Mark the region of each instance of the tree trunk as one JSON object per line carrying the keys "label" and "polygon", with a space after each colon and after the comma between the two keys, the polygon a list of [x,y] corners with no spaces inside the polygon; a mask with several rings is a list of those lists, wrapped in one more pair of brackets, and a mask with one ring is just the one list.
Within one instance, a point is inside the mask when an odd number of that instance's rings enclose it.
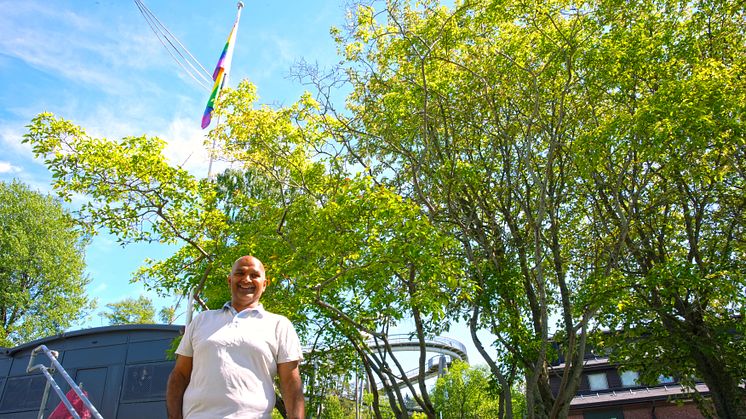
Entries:
{"label": "tree trunk", "polygon": [[697,351],[693,353],[698,372],[702,375],[702,379],[709,389],[717,415],[721,419],[741,419],[746,418],[746,390],[739,386],[740,380],[732,376],[724,367],[722,363],[713,356],[709,356],[701,351]]}

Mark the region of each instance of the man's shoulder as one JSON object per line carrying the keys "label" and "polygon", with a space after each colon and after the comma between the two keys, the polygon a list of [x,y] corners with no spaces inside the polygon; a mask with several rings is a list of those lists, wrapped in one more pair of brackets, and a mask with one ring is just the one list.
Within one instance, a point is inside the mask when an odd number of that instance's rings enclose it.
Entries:
{"label": "man's shoulder", "polygon": [[200,320],[204,320],[213,319],[217,317],[221,317],[225,315],[226,310],[222,308],[218,309],[213,309],[202,311],[198,313],[194,316],[194,321]]}
{"label": "man's shoulder", "polygon": [[289,321],[289,319],[285,316],[284,315],[269,311],[265,309],[263,309],[263,311],[264,315],[268,317],[276,320],[280,320]]}
{"label": "man's shoulder", "polygon": [[224,308],[220,308],[218,309],[211,309],[199,312],[198,314],[201,315],[211,315],[222,314],[227,310]]}
{"label": "man's shoulder", "polygon": [[264,316],[268,319],[277,324],[279,324],[292,327],[292,322],[284,315],[268,311],[265,308],[264,312]]}

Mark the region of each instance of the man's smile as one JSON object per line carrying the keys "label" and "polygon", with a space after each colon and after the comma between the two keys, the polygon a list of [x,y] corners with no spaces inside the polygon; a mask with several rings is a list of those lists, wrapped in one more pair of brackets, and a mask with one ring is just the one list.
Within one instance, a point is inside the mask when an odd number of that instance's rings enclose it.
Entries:
{"label": "man's smile", "polygon": [[248,293],[253,293],[255,289],[255,286],[252,284],[239,284],[241,283],[237,284],[237,287],[243,291],[247,292]]}

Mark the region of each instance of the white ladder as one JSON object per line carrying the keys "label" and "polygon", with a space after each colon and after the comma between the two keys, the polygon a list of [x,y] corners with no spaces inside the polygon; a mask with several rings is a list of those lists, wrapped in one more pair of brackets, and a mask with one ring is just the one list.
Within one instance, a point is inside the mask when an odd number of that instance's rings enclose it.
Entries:
{"label": "white ladder", "polygon": [[[62,402],[74,419],[80,419],[79,415],[52,376],[53,372],[59,372],[77,395],[95,419],[104,419],[86,396],[81,389],[72,379],[62,366],[57,360],[59,353],[49,349],[44,345],[40,345],[32,351],[27,370],[27,374],[39,370],[43,373],[47,380],[40,408],[38,419],[42,419],[47,401],[50,385],[60,398]],[[50,359],[51,365],[50,367],[40,364],[33,365],[36,357],[41,351]]]}

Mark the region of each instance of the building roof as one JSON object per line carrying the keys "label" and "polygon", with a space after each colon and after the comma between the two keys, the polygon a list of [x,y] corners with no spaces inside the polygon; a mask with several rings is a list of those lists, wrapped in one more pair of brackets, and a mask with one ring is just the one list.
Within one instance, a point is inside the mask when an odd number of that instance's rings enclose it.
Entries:
{"label": "building roof", "polygon": [[32,349],[40,345],[46,345],[50,342],[76,337],[91,335],[98,335],[110,333],[119,333],[123,331],[161,331],[178,332],[185,327],[181,325],[151,324],[127,324],[125,325],[116,325],[92,328],[64,332],[59,334],[46,337],[22,344],[12,348],[0,347],[0,353],[11,356],[16,353],[28,349]]}
{"label": "building roof", "polygon": [[[681,386],[677,384],[668,384],[663,386],[644,388],[630,389],[622,391],[599,392],[589,395],[587,394],[574,397],[571,402],[571,408],[574,409],[586,408],[611,404],[615,405],[636,403],[654,400],[659,400],[671,398],[685,398],[689,395],[695,393],[690,389],[686,390]],[[709,393],[709,390],[705,384],[697,384],[695,387],[697,393]]]}

